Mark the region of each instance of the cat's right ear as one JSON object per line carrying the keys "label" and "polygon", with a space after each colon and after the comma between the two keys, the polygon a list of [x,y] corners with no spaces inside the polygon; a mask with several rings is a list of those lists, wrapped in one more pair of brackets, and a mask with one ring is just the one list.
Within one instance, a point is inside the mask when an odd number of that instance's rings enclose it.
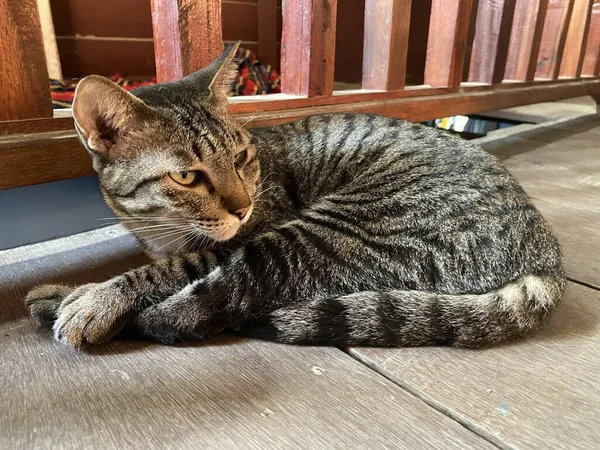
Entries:
{"label": "cat's right ear", "polygon": [[136,97],[111,81],[101,76],[92,75],[82,79],[77,86],[73,102],[73,115],[76,129],[85,147],[90,153],[107,156],[115,151],[120,139],[151,113],[151,109]]}

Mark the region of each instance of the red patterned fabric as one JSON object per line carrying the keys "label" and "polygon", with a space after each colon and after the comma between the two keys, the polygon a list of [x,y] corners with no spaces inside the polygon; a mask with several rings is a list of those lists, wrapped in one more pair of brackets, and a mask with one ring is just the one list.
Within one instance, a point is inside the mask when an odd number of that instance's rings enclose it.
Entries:
{"label": "red patterned fabric", "polygon": [[[265,65],[260,63],[255,54],[248,50],[240,48],[237,54],[239,69],[239,75],[234,88],[233,95],[260,95],[280,92],[280,74],[269,65]],[[72,103],[75,89],[79,80],[50,80],[50,88],[52,101],[54,109],[66,108],[70,108]],[[128,78],[119,73],[109,77],[112,81],[121,86],[128,91],[141,86],[151,85],[156,83],[156,78],[151,78],[143,80],[139,80]]]}

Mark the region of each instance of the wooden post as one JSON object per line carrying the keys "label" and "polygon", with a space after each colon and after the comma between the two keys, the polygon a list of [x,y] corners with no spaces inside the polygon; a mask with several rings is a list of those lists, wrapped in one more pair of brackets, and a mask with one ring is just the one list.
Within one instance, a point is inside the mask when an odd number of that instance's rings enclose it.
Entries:
{"label": "wooden post", "polygon": [[425,73],[425,84],[437,87],[456,87],[460,85],[463,76],[469,32],[473,23],[472,18],[474,6],[473,0],[433,0],[432,5]]}
{"label": "wooden post", "polygon": [[593,6],[592,10],[589,30],[582,71],[582,76],[600,76],[600,0],[596,0],[596,2]]}
{"label": "wooden post", "polygon": [[517,0],[515,6],[515,10],[504,78],[507,80],[520,81],[532,81],[535,74],[543,29],[548,5],[548,0]]}
{"label": "wooden post", "polygon": [[312,97],[317,96],[330,95],[333,91],[335,56],[335,40],[337,9],[337,0],[286,0],[282,4],[283,22],[281,56],[282,92],[286,94]]}
{"label": "wooden post", "polygon": [[46,62],[48,74],[51,79],[61,80],[63,79],[61,64],[56,39],[52,15],[51,13],[50,0],[37,0],[37,4],[39,13],[43,38]]}
{"label": "wooden post", "polygon": [[550,0],[549,3],[543,30],[535,75],[535,78],[548,79],[557,79],[558,77],[566,41],[568,26],[570,21],[573,8],[573,0]]}
{"label": "wooden post", "polygon": [[588,36],[593,0],[574,0],[573,9],[569,25],[565,44],[565,48],[560,68],[559,76],[567,78],[576,78],[581,76]]}
{"label": "wooden post", "polygon": [[491,84],[496,84],[502,82],[506,66],[508,52],[516,0],[479,0],[477,24],[472,49],[469,71],[468,80],[472,82],[481,82]]}
{"label": "wooden post", "polygon": [[411,0],[366,0],[365,13],[362,89],[385,90],[394,90],[403,89],[405,85],[411,12]]}
{"label": "wooden post", "polygon": [[173,81],[207,66],[211,62],[223,52],[223,45],[221,11],[221,0],[151,0],[151,4],[157,78],[159,82]]}
{"label": "wooden post", "polygon": [[44,48],[39,15],[36,0],[0,0],[0,120],[12,120],[47,117],[52,117],[53,112],[50,97],[48,73],[44,53]]}

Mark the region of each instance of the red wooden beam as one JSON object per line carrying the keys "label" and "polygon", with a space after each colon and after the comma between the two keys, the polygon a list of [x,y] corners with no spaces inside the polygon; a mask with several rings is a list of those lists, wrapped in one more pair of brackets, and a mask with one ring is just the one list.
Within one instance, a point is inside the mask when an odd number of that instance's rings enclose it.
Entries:
{"label": "red wooden beam", "polygon": [[473,23],[472,19],[474,8],[474,0],[433,0],[432,4],[425,72],[425,84],[437,87],[458,87],[462,81],[468,44],[469,32]]}
{"label": "red wooden beam", "polygon": [[512,32],[510,41],[504,78],[507,80],[520,81],[530,81],[534,79],[542,35],[548,4],[548,0],[517,0],[515,6],[515,12],[513,20]]}
{"label": "red wooden beam", "polygon": [[472,47],[468,80],[472,82],[482,82],[490,84],[502,83],[505,71],[515,8],[516,0],[479,0],[475,34]]}
{"label": "red wooden beam", "polygon": [[543,30],[535,75],[535,78],[548,79],[557,79],[558,77],[565,46],[568,28],[572,13],[574,0],[550,0],[548,6],[546,17]]}
{"label": "red wooden beam", "polygon": [[46,63],[40,22],[36,0],[0,0],[0,120],[10,120],[51,117],[53,113],[49,89],[48,73]]}
{"label": "red wooden beam", "polygon": [[362,89],[385,90],[395,90],[404,88],[406,81],[407,58],[411,12],[411,0],[366,0],[365,7],[364,45],[363,58]]}
{"label": "red wooden beam", "polygon": [[568,29],[563,57],[561,63],[559,77],[576,78],[581,75],[585,54],[588,36],[593,0],[574,0],[573,9]]}
{"label": "red wooden beam", "polygon": [[204,67],[222,53],[223,49],[221,10],[221,0],[151,0],[153,31],[157,77],[159,82],[173,81]]}
{"label": "red wooden beam", "polygon": [[600,0],[597,0],[593,6],[591,16],[589,32],[587,42],[584,58],[582,73],[583,76],[600,76]]}
{"label": "red wooden beam", "polygon": [[335,40],[337,9],[337,0],[298,0],[284,2],[282,10],[283,21],[281,56],[282,92],[287,94],[314,97],[312,96],[330,95],[333,91],[335,55]]}

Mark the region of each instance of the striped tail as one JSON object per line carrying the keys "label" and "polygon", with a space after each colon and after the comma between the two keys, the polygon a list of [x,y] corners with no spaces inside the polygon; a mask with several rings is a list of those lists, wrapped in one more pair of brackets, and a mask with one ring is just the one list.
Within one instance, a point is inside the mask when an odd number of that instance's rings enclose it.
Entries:
{"label": "striped tail", "polygon": [[494,291],[476,295],[448,295],[425,292],[393,290],[381,292],[366,291],[337,297],[320,299],[281,308],[258,320],[244,325],[238,333],[246,336],[292,344],[349,346],[353,345],[391,347],[431,345],[454,345],[460,347],[482,347],[526,335],[539,329],[560,300],[565,286],[565,278],[527,275]]}

